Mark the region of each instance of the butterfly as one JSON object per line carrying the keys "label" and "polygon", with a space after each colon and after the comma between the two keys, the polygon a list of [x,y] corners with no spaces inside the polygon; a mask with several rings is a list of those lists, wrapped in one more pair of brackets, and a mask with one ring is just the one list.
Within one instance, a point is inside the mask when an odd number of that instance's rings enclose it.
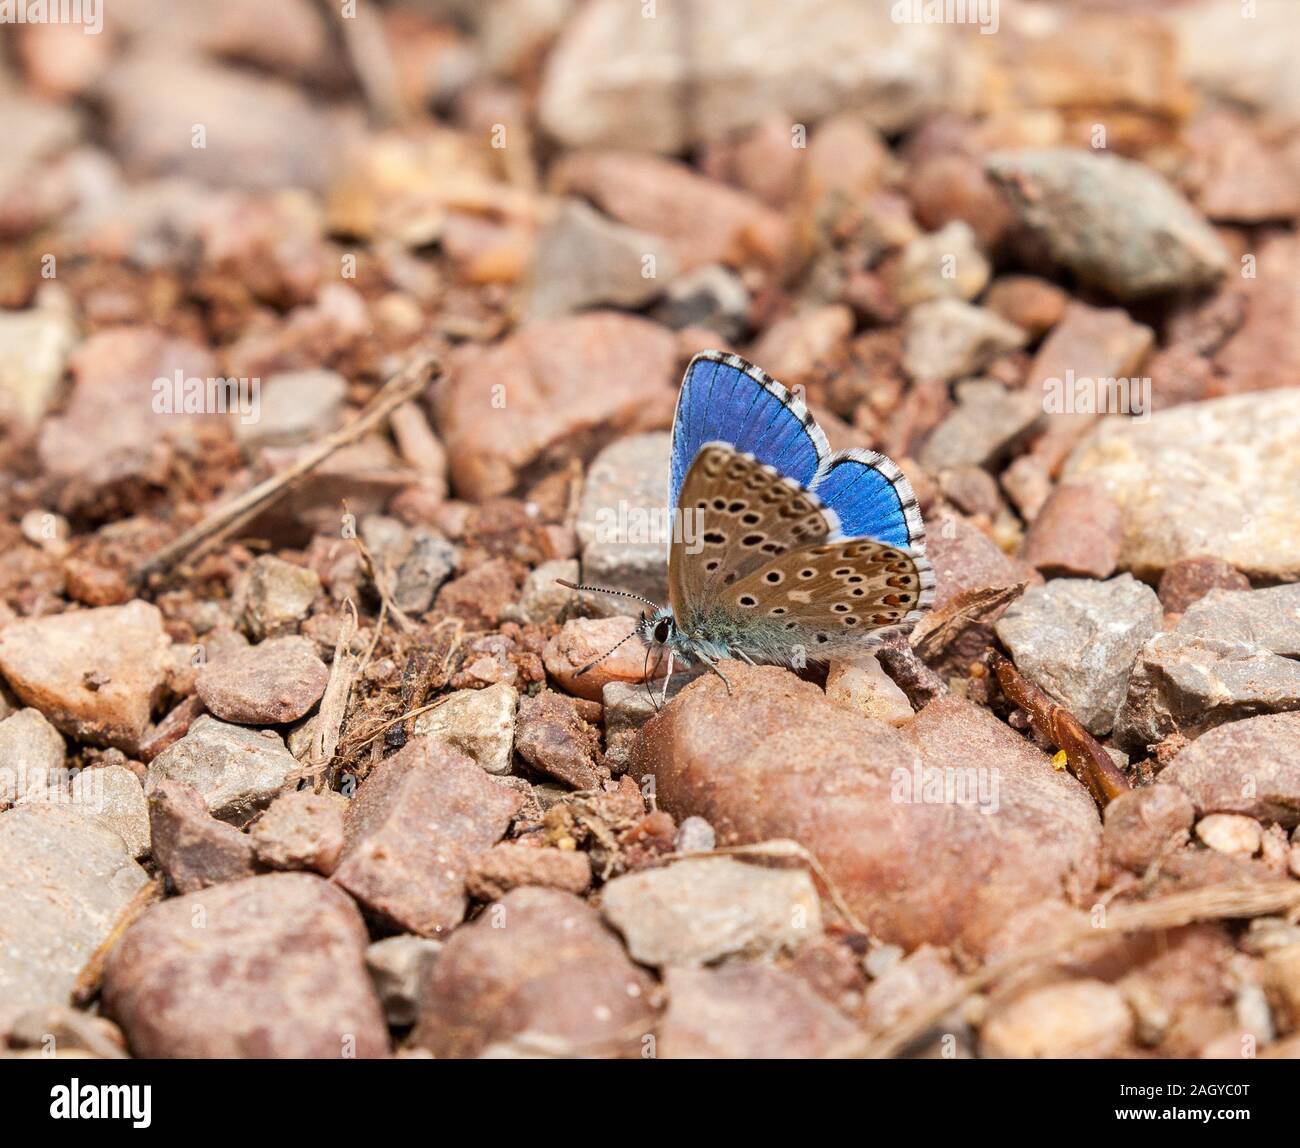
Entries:
{"label": "butterfly", "polygon": [[[860,448],[833,452],[802,400],[756,366],[733,354],[707,350],[693,357],[685,373],[672,428],[668,498],[674,523],[668,558],[669,605],[663,606],[622,591],[563,582],[567,588],[633,597],[651,607],[632,632],[647,644],[647,657],[668,655],[663,700],[676,662],[703,663],[730,685],[717,663],[724,659],[801,668],[809,662],[850,658],[874,647],[887,632],[912,626],[934,601],[934,574],[925,554],[925,531],[914,492],[897,464],[877,452]],[[579,670],[584,673],[614,650]]]}

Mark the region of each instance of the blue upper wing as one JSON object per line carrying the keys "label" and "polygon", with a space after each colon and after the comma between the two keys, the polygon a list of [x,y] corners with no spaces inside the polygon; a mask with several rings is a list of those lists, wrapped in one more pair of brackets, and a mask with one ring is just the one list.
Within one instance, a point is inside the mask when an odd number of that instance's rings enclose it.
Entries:
{"label": "blue upper wing", "polygon": [[925,532],[915,495],[900,468],[885,456],[871,450],[853,449],[839,452],[831,456],[812,484],[812,490],[838,515],[842,534],[846,537],[866,536],[890,545],[923,553],[925,548]]}
{"label": "blue upper wing", "polygon": [[707,442],[722,441],[808,487],[830,451],[824,435],[812,419],[803,402],[770,376],[737,356],[709,350],[696,356],[688,366],[680,393],[673,428],[670,475],[669,505],[675,509],[685,475],[700,448]]}
{"label": "blue upper wing", "polygon": [[676,509],[683,480],[698,450],[709,441],[722,441],[766,464],[818,495],[823,504],[839,517],[838,537],[870,537],[893,546],[910,548],[919,555],[924,552],[925,534],[915,495],[901,470],[889,459],[871,450],[854,449],[831,453],[828,442],[801,401],[773,378],[738,356],[710,350],[697,355],[688,366],[678,400],[672,434],[669,505]]}

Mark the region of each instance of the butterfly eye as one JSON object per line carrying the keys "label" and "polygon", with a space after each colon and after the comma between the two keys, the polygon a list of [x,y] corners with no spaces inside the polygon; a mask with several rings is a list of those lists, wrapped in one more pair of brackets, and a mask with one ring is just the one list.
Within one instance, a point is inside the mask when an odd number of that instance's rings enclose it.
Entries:
{"label": "butterfly eye", "polygon": [[653,634],[655,642],[663,643],[668,640],[671,630],[671,623],[666,619],[659,622],[655,627]]}

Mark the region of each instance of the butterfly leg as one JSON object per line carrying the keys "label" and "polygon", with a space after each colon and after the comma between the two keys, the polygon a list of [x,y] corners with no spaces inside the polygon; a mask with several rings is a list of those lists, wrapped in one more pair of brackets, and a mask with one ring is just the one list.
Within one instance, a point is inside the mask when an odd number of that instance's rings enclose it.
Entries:
{"label": "butterfly leg", "polygon": [[729,697],[732,691],[728,680],[718,667],[717,664],[704,654],[697,651],[699,657],[710,670],[719,676],[724,683]]}
{"label": "butterfly leg", "polygon": [[670,649],[668,655],[668,660],[667,673],[665,676],[663,689],[661,697],[661,704],[666,704],[669,686],[674,666],[674,652]]}
{"label": "butterfly leg", "polygon": [[732,651],[741,659],[753,667],[758,665],[747,653],[739,649]]}

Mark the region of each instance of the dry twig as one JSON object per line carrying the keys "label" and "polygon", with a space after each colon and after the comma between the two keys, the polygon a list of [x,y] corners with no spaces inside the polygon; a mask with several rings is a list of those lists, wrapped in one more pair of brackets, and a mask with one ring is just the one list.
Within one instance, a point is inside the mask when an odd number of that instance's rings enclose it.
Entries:
{"label": "dry twig", "polygon": [[413,359],[388,381],[356,419],[323,439],[320,444],[291,466],[226,503],[136,567],[131,577],[138,584],[150,575],[168,570],[210,539],[248,520],[280,497],[332,455],[379,425],[396,407],[413,398],[440,375],[441,367],[432,354],[422,354]]}

